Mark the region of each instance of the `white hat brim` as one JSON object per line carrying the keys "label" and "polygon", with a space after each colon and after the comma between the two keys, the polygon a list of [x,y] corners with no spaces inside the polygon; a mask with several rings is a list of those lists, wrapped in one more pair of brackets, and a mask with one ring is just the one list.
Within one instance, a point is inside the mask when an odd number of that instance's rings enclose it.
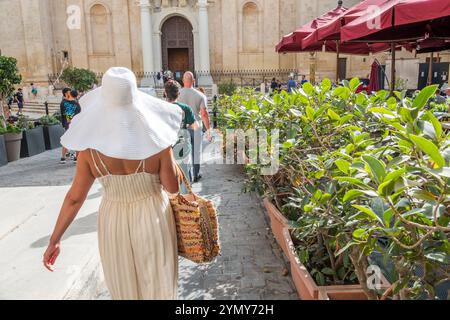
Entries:
{"label": "white hat brim", "polygon": [[89,149],[94,149],[109,157],[127,160],[143,160],[155,155],[172,146],[177,142],[182,120],[182,111],[179,107],[139,91],[131,104],[123,106],[107,105],[102,96],[102,86],[90,92],[80,99],[81,113],[74,117],[70,125],[70,129],[61,137],[61,143],[65,148],[75,151],[83,151]]}

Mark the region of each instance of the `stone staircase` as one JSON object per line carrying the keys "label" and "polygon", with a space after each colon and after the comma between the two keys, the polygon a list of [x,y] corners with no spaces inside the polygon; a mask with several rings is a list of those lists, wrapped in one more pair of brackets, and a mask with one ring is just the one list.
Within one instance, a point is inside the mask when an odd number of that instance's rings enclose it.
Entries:
{"label": "stone staircase", "polygon": [[[43,99],[38,101],[32,101],[26,102],[24,108],[24,112],[28,114],[39,115],[45,115],[45,105]],[[48,103],[49,113],[51,116],[55,113],[60,111],[60,103],[53,99]],[[205,87],[206,94],[208,98],[208,105],[211,106],[213,97],[213,91],[212,87]],[[164,89],[162,88],[156,88],[157,97],[163,100]],[[18,111],[17,104],[14,104],[12,107],[13,114],[16,114]]]}

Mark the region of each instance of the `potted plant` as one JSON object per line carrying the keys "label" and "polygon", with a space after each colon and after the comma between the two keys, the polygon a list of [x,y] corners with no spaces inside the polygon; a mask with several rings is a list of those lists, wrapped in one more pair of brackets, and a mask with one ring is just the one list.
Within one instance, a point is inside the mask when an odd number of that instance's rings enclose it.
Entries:
{"label": "potted plant", "polygon": [[42,126],[35,126],[34,123],[24,116],[20,116],[19,120],[17,125],[23,130],[23,137],[21,143],[21,148],[20,155],[22,158],[29,157],[45,152],[45,144],[43,128]]}
{"label": "potted plant", "polygon": [[40,123],[43,125],[45,144],[46,150],[52,150],[61,147],[60,140],[65,131],[60,122],[55,116],[45,116],[40,119]]}
{"label": "potted plant", "polygon": [[23,135],[22,130],[14,124],[8,123],[6,129],[6,133],[3,135],[5,142],[6,151],[8,162],[16,161],[20,159],[21,143]]}
{"label": "potted plant", "polygon": [[3,118],[0,124],[4,128],[6,128],[6,124],[4,120],[6,118],[4,106],[5,106],[5,99],[11,95],[14,90],[14,86],[20,83],[22,79],[17,67],[17,60],[12,57],[8,57],[0,55],[0,114]]}

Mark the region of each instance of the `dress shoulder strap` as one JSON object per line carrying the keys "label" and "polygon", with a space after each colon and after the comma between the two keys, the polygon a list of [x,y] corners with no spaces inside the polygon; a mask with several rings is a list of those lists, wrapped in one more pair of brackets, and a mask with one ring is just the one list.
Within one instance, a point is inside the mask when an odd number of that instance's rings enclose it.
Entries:
{"label": "dress shoulder strap", "polygon": [[[93,150],[91,149],[90,151],[93,162],[95,167],[97,171],[101,177],[105,176],[101,170],[100,170],[96,160],[95,159]],[[101,158],[98,152],[99,151],[95,151],[96,155],[100,162],[102,166],[106,173],[106,175],[111,175],[107,167]]]}
{"label": "dress shoulder strap", "polygon": [[135,172],[135,174],[139,173],[139,172],[142,167],[142,173],[145,173],[145,160],[142,160],[137,168]]}

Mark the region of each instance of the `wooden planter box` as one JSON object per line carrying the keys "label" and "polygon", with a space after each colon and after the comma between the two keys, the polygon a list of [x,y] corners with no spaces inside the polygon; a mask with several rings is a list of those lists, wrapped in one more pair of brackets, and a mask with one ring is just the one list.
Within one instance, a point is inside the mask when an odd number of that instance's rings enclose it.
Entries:
{"label": "wooden planter box", "polygon": [[270,218],[272,232],[277,242],[280,246],[287,257],[289,257],[289,250],[286,244],[285,238],[283,233],[284,229],[289,227],[289,220],[285,217],[283,215],[277,208],[267,197],[264,201],[264,205],[267,211]]}
{"label": "wooden planter box", "polygon": [[7,156],[6,147],[4,136],[5,135],[0,135],[0,167],[5,165],[8,164],[8,160]]}
{"label": "wooden planter box", "polygon": [[[323,286],[319,286],[315,283],[314,279],[304,265],[300,261],[295,251],[295,247],[292,240],[291,234],[291,230],[286,227],[283,231],[283,235],[289,254],[289,258],[291,266],[291,274],[299,296],[303,300],[368,300],[361,286],[362,285],[343,285]],[[388,289],[390,285],[383,275],[381,277],[382,289]]]}
{"label": "wooden planter box", "polygon": [[60,140],[65,131],[62,125],[58,124],[59,125],[45,126],[43,128],[44,134],[45,146],[46,150],[52,150],[61,147]]}
{"label": "wooden planter box", "polygon": [[29,157],[42,153],[46,151],[44,138],[43,127],[38,127],[33,129],[24,131],[21,146],[21,150],[20,154],[22,158]]}

